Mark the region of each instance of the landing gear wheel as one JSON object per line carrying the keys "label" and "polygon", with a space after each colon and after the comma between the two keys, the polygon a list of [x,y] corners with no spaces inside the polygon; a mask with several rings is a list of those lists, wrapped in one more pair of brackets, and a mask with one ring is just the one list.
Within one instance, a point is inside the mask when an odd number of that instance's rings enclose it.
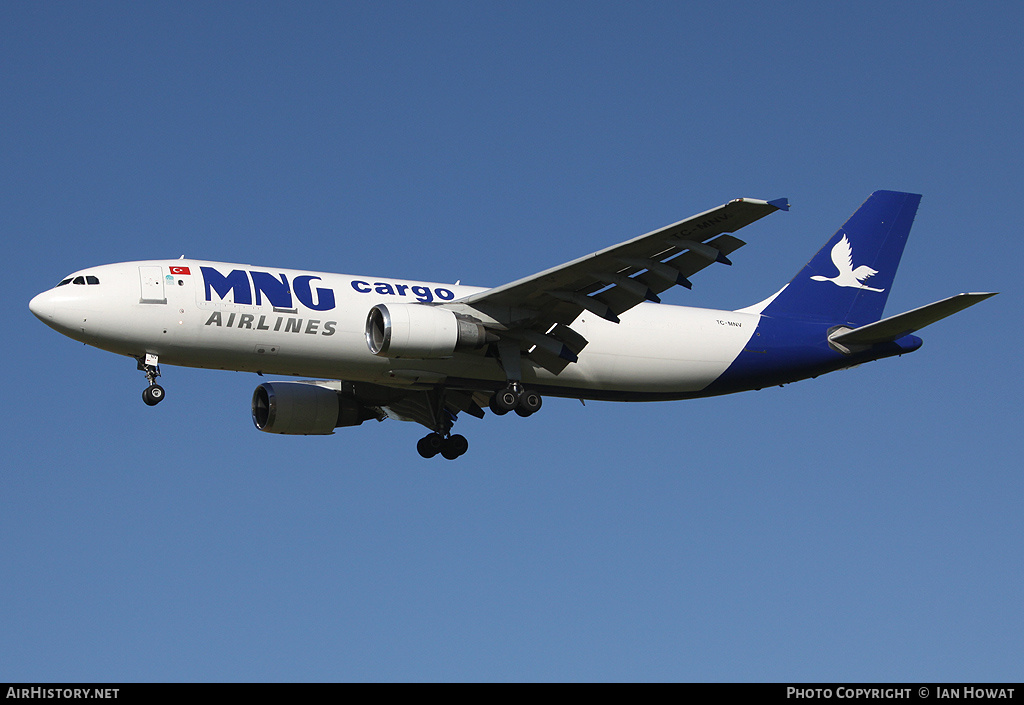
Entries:
{"label": "landing gear wheel", "polygon": [[506,388],[497,392],[492,398],[489,405],[492,411],[497,415],[503,415],[517,408],[520,400],[520,395],[514,390],[510,388]]}
{"label": "landing gear wheel", "polygon": [[424,458],[432,458],[442,451],[445,442],[439,433],[431,433],[419,440],[417,444],[417,452]]}
{"label": "landing gear wheel", "polygon": [[491,397],[489,404],[489,408],[492,413],[498,416],[501,416],[508,413],[508,409],[504,409],[500,407],[497,403],[497,394]]}
{"label": "landing gear wheel", "polygon": [[464,454],[468,449],[468,441],[463,435],[455,434],[444,440],[441,447],[441,455],[448,460],[453,460]]}
{"label": "landing gear wheel", "polygon": [[165,398],[165,391],[161,386],[154,384],[148,387],[144,390],[142,395],[144,403],[150,406],[154,406]]}
{"label": "landing gear wheel", "polygon": [[541,408],[542,402],[542,398],[538,393],[530,391],[525,391],[519,396],[519,401],[515,409],[516,413],[522,417],[527,417],[535,413]]}

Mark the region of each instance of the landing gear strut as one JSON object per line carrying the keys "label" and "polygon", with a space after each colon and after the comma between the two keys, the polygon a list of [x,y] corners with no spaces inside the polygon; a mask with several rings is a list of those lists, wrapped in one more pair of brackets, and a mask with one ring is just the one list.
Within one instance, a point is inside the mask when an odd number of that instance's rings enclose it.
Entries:
{"label": "landing gear strut", "polygon": [[161,375],[158,363],[158,358],[156,355],[149,354],[137,358],[139,371],[144,371],[150,385],[142,392],[142,397],[145,404],[149,406],[154,406],[165,398],[165,391],[160,385],[156,384],[156,378]]}

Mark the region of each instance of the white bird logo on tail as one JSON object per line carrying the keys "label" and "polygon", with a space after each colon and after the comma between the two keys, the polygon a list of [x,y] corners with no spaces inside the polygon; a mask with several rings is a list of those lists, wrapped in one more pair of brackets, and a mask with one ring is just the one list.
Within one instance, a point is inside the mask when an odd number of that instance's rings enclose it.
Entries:
{"label": "white bird logo on tail", "polygon": [[865,265],[853,268],[852,248],[845,233],[842,238],[833,248],[831,252],[831,258],[838,271],[837,277],[828,277],[817,275],[812,276],[811,279],[817,281],[829,281],[841,287],[860,288],[868,291],[879,292],[885,291],[882,289],[874,288],[864,285],[863,281],[877,274],[877,270]]}

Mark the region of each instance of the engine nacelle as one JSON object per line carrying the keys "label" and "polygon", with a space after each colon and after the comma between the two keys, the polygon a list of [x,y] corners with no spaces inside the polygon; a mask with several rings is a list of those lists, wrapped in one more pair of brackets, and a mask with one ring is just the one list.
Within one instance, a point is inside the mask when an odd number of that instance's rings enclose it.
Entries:
{"label": "engine nacelle", "polygon": [[272,382],[259,385],[254,392],[252,400],[252,416],[254,424],[259,430],[271,433],[298,435],[331,435],[337,427],[358,425],[368,418],[373,418],[374,414],[357,401],[332,389],[312,384],[293,382]]}
{"label": "engine nacelle", "polygon": [[454,312],[447,309],[419,304],[378,304],[371,309],[366,320],[365,334],[367,345],[373,354],[385,357],[400,358],[433,359],[451,357],[456,350],[468,350],[481,347],[487,342],[488,336],[485,328],[481,324],[459,318]]}

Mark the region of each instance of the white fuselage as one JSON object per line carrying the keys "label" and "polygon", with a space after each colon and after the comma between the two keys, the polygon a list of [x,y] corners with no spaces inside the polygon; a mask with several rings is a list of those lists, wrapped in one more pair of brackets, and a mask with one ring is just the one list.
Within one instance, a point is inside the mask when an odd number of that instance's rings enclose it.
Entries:
{"label": "white fuselage", "polygon": [[[364,335],[367,313],[377,303],[449,302],[484,290],[476,287],[289,270],[193,260],[166,260],[115,264],[90,268],[69,276],[72,281],[38,295],[30,307],[45,322],[65,335],[102,349],[129,356],[158,355],[161,364],[359,381],[396,386],[451,378],[503,382],[506,378],[497,360],[479,353],[458,353],[447,359],[424,360],[383,358],[370,353]],[[728,369],[755,332],[760,315],[644,303],[623,314],[618,325],[584,312],[570,327],[590,342],[577,361],[557,375],[524,360],[523,383],[541,385],[560,395],[588,398],[588,390],[689,395],[706,387]],[[98,284],[75,284],[75,277],[93,277]],[[213,283],[203,277],[207,268]]]}

